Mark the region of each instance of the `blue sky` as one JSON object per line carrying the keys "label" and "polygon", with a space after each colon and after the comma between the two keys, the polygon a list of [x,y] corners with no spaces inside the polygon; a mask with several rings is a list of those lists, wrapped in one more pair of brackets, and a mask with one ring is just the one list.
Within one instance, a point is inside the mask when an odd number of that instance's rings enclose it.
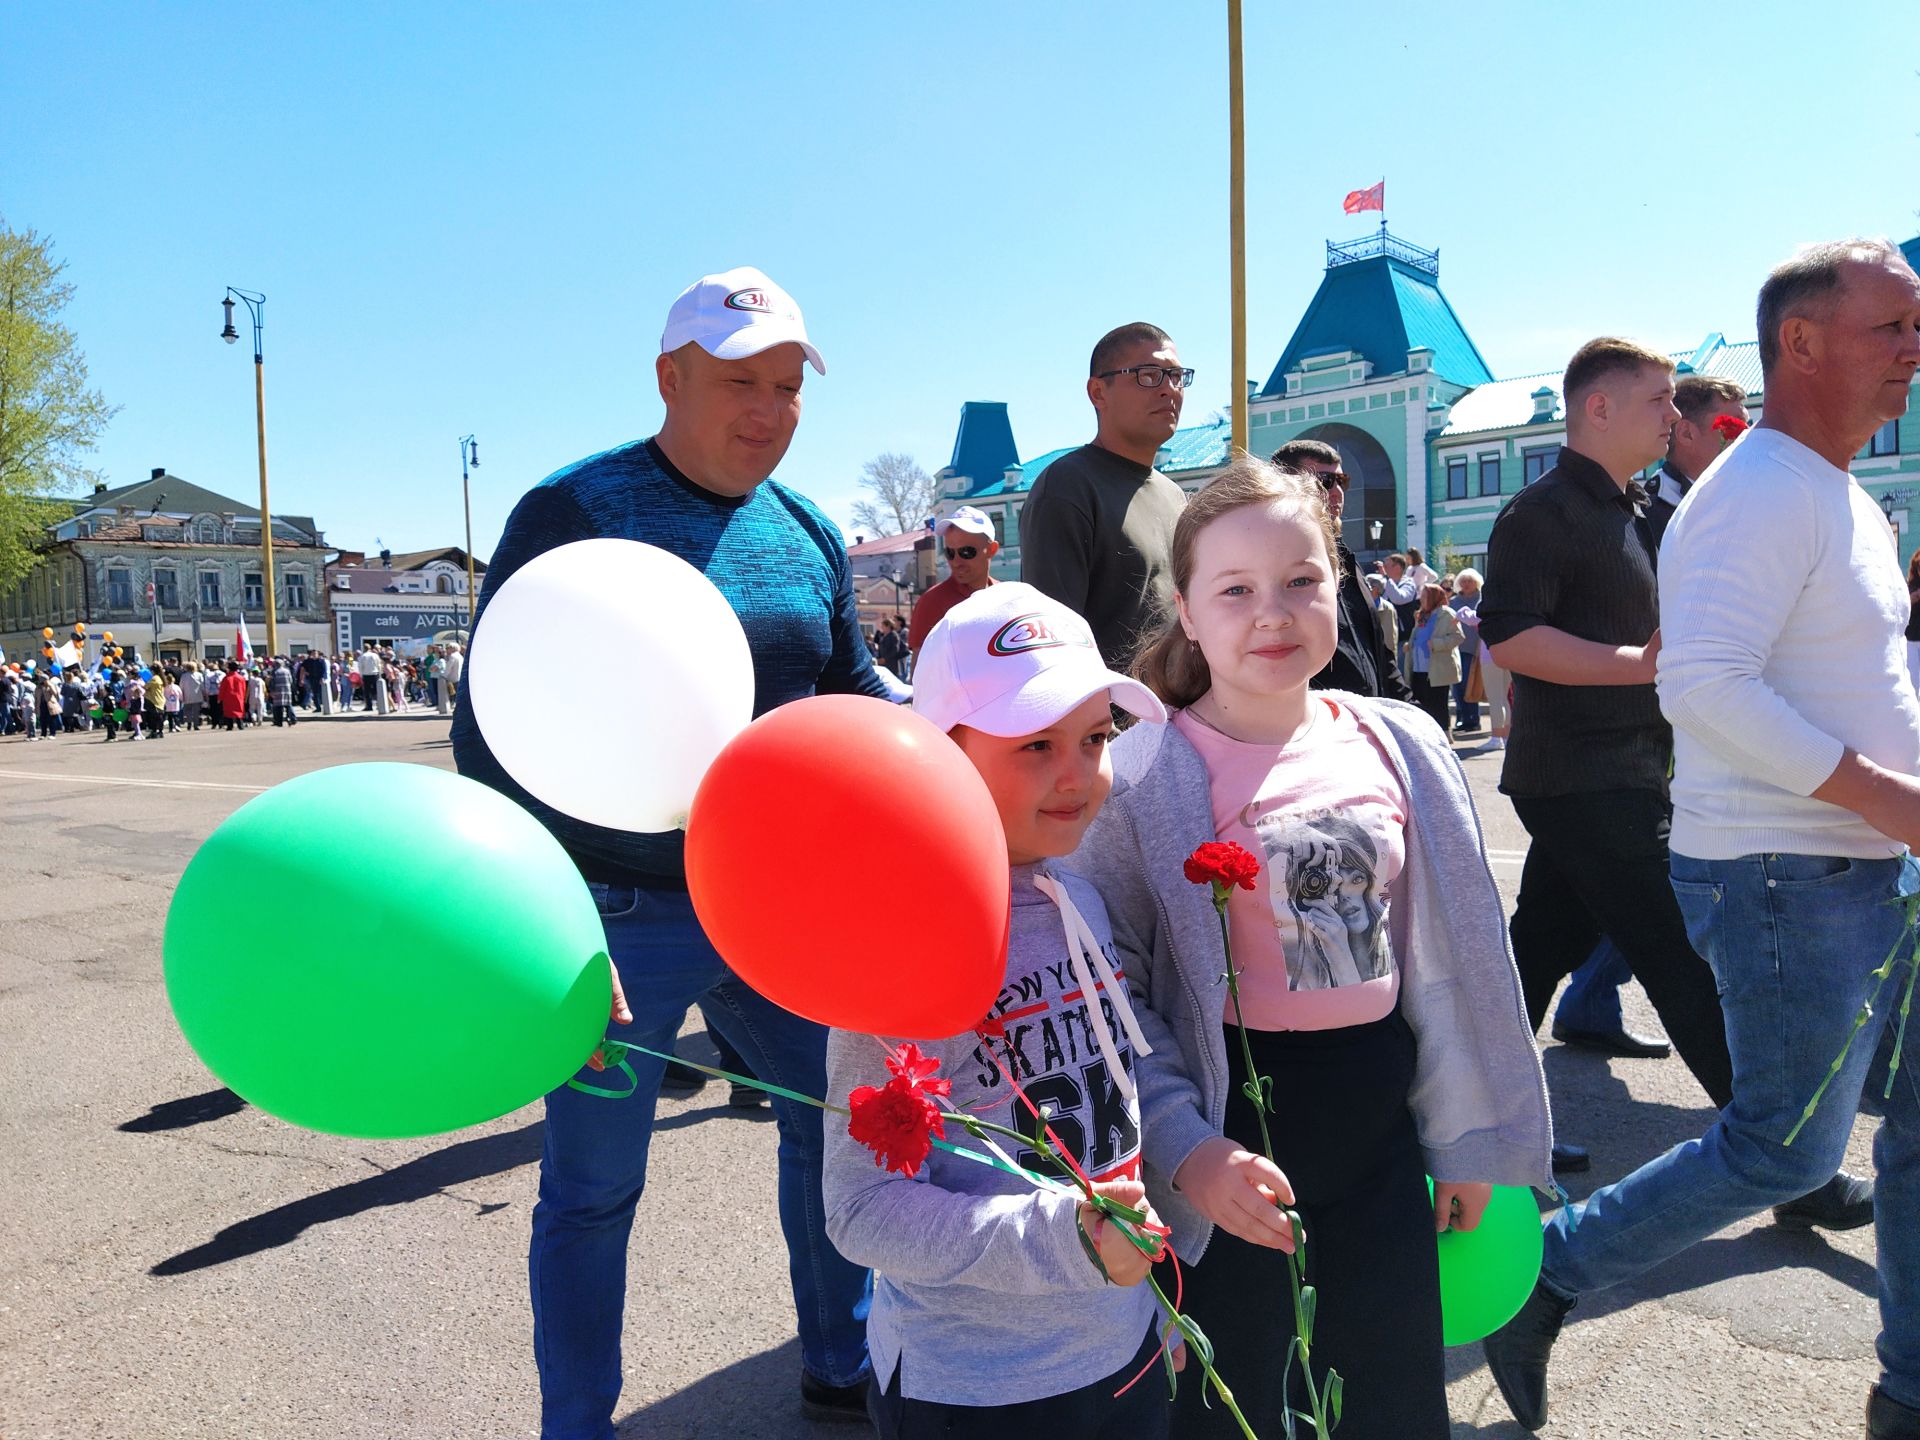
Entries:
{"label": "blue sky", "polygon": [[[658,425],[652,365],[666,304],[701,272],[757,263],[798,298],[830,372],[807,382],[805,419],[781,473],[846,525],[862,461],[887,449],[945,465],[963,400],[1007,400],[1023,456],[1089,438],[1084,356],[1100,332],[1137,317],[1164,325],[1198,374],[1188,420],[1226,403],[1230,370],[1224,4],[150,5],[11,0],[0,13],[0,216],[52,238],[79,293],[67,314],[117,415],[94,460],[118,484],[158,466],[243,499],[256,487],[249,352],[216,340],[226,285],[265,291],[269,453],[276,510],[314,514],[337,546],[406,549],[461,542],[458,436],[476,431],[475,549],[489,553],[517,496],[551,470]],[[1372,218],[1341,215],[1341,196],[1385,176],[1394,233],[1442,251],[1441,283],[1497,375],[1555,368],[1582,339],[1610,330],[1677,347],[1716,329],[1747,339],[1758,279],[1798,242],[1840,234],[1920,232],[1920,6],[1879,0],[1809,12],[1804,4],[1247,4],[1251,374],[1263,380],[1319,280],[1326,240],[1368,234]]]}

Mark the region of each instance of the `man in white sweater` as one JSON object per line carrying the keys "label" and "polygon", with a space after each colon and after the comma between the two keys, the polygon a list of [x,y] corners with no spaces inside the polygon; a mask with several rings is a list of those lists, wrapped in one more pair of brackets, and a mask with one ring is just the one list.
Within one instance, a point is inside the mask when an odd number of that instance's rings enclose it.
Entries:
{"label": "man in white sweater", "polygon": [[[1697,482],[1675,515],[1660,554],[1658,698],[1676,733],[1670,868],[1689,932],[1718,978],[1734,1070],[1734,1097],[1711,1130],[1556,1216],[1548,1226],[1540,1285],[1515,1320],[1485,1342],[1490,1368],[1520,1423],[1536,1430],[1546,1420],[1546,1366],[1552,1343],[1577,1296],[1626,1281],[1730,1224],[1804,1192],[1834,1172],[1861,1106],[1885,1116],[1875,1142],[1881,1379],[1868,1398],[1869,1440],[1920,1440],[1920,1055],[1909,1057],[1888,1082],[1901,991],[1915,943],[1907,897],[1920,896],[1920,711],[1904,660],[1909,601],[1887,521],[1845,467],[1879,427],[1905,413],[1920,359],[1920,278],[1887,242],[1854,240],[1809,247],[1770,275],[1758,302],[1765,416]],[[1897,952],[1901,963],[1804,1128],[1787,1140],[1848,1039],[1882,962]]]}

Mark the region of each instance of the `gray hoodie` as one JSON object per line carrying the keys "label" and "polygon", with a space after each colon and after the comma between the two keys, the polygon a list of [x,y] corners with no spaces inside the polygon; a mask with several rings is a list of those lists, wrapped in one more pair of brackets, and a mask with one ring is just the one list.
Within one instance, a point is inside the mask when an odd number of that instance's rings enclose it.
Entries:
{"label": "gray hoodie", "polygon": [[[1553,1192],[1548,1096],[1479,822],[1460,765],[1434,722],[1413,704],[1320,691],[1347,707],[1392,763],[1409,800],[1406,857],[1389,923],[1401,979],[1399,1006],[1419,1044],[1410,1103],[1430,1174],[1441,1181],[1529,1185]],[[1138,1019],[1155,1053],[1138,1071],[1148,1193],[1183,1259],[1200,1259],[1213,1226],[1170,1182],[1178,1167],[1198,1146],[1221,1133],[1227,1103],[1224,959],[1209,887],[1186,881],[1182,864],[1198,845],[1214,840],[1208,774],[1199,755],[1173,725],[1139,724],[1114,745],[1115,790],[1069,863],[1101,892],[1131,986],[1147,995]]]}
{"label": "gray hoodie", "polygon": [[[847,1259],[876,1271],[867,1337],[876,1385],[887,1386],[898,1364],[903,1396],[954,1405],[997,1406],[1060,1395],[1114,1374],[1134,1356],[1158,1309],[1149,1286],[1110,1287],[1082,1249],[1076,1225],[1077,1193],[1039,1190],[1025,1180],[936,1148],[914,1178],[878,1168],[873,1153],[850,1137],[845,1120],[829,1115],[826,1122],[823,1186],[828,1236]],[[990,1013],[1006,1027],[1001,1057],[1032,1101],[1052,1110],[1052,1129],[1094,1180],[1139,1175],[1140,1110],[1115,1081],[1069,963],[1060,910],[1033,885],[1037,873],[1060,879],[1114,969],[1119,970],[1099,894],[1057,866],[1014,866],[1005,984]],[[951,1103],[998,1124],[1024,1128],[1009,1086],[975,1034],[921,1045],[941,1062],[938,1077],[952,1081]],[[869,1035],[835,1029],[828,1042],[828,1099],[843,1104],[855,1086],[887,1082],[883,1042]],[[1138,1077],[1141,1066],[1107,997],[1101,998],[1120,1068]],[[1008,1157],[1045,1174],[1038,1158],[1003,1140]],[[949,1121],[946,1139],[973,1150],[979,1145]]]}

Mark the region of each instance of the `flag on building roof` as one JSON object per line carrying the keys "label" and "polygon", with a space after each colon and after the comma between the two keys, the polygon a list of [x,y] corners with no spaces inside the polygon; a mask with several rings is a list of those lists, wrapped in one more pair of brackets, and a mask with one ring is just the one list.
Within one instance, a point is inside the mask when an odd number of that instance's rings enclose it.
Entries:
{"label": "flag on building roof", "polygon": [[1370,210],[1384,212],[1384,179],[1375,185],[1366,189],[1349,192],[1343,201],[1343,213],[1354,214]]}
{"label": "flag on building roof", "polygon": [[254,658],[254,654],[244,617],[241,617],[237,625],[235,647],[235,660],[242,665],[250,663]]}

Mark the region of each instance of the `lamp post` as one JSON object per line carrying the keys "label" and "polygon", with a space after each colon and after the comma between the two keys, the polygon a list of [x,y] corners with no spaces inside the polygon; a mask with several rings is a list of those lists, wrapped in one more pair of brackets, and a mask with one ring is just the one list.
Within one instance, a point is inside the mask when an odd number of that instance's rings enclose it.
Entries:
{"label": "lamp post", "polygon": [[473,434],[468,434],[459,441],[462,463],[463,507],[465,512],[466,562],[468,580],[466,644],[471,645],[474,625],[474,613],[476,600],[474,559],[472,545],[469,467],[478,468],[477,441]]}
{"label": "lamp post", "polygon": [[[231,345],[240,338],[234,324],[234,305],[236,297],[247,306],[252,323],[256,380],[256,412],[260,490],[260,515],[266,640],[269,656],[278,655],[276,600],[264,417],[264,386],[262,338],[264,295],[228,287],[223,303],[226,320],[220,338]],[[240,609],[244,616],[245,595],[243,590]]]}

